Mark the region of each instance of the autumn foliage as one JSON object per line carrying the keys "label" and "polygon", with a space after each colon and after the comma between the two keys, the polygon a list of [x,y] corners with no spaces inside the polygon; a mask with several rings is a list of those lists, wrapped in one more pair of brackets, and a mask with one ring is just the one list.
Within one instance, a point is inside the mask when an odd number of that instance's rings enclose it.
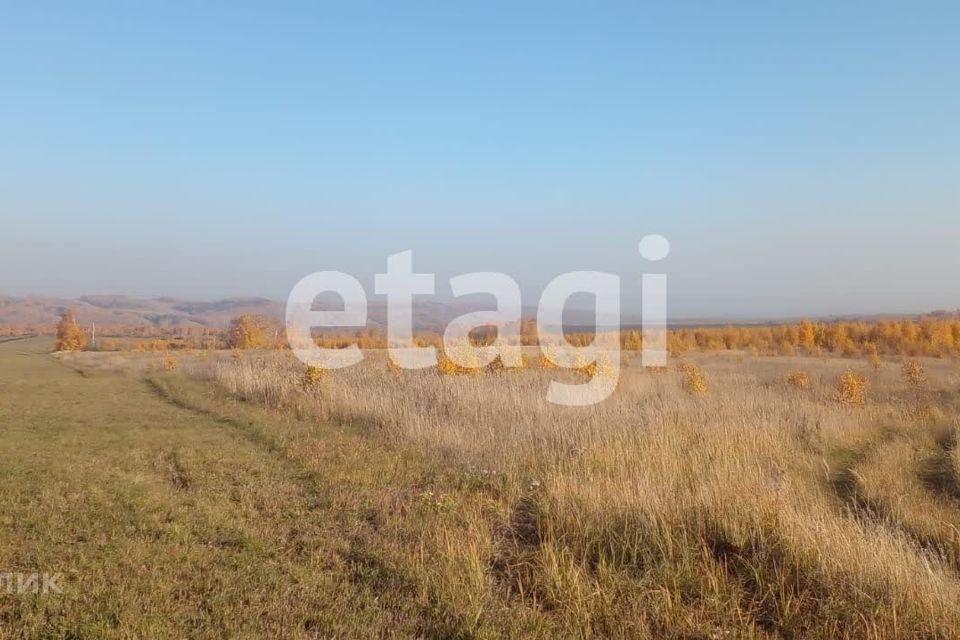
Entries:
{"label": "autumn foliage", "polygon": [[922,365],[915,361],[907,361],[902,364],[901,370],[902,376],[909,385],[914,388],[920,388],[926,383],[926,374]]}
{"label": "autumn foliage", "polygon": [[842,374],[838,380],[836,398],[838,402],[849,407],[858,408],[863,407],[866,402],[867,379],[862,374],[849,370]]}
{"label": "autumn foliage", "polygon": [[[667,340],[669,352],[675,356],[690,352],[742,351],[755,355],[838,355],[848,357],[867,357],[875,370],[884,366],[880,356],[933,357],[960,356],[960,319],[951,316],[869,322],[815,322],[807,320],[796,324],[674,328],[669,331]],[[387,347],[386,337],[374,329],[364,329],[356,333],[327,333],[316,338],[317,345],[327,348],[343,348],[353,345],[366,349]],[[624,327],[619,334],[621,348],[627,351],[640,351],[643,347],[643,332],[637,329]],[[521,325],[520,345],[535,346],[541,343],[541,336],[536,335],[536,324],[526,320]],[[434,346],[443,352],[443,336],[436,332],[421,332],[414,337],[416,346]],[[564,337],[573,347],[591,345],[596,339],[595,332],[565,332]],[[471,336],[470,343],[477,347],[484,344],[483,335]],[[236,319],[227,340],[232,346],[236,323],[241,319]]]}
{"label": "autumn foliage", "polygon": [[[780,325],[683,328],[670,330],[668,342],[670,351],[675,355],[691,351],[709,351],[740,350],[769,355],[792,355],[796,353],[811,355],[826,353],[851,357],[867,356],[879,362],[879,354],[888,355],[942,357],[960,354],[960,318],[925,318],[920,320],[887,320],[875,322],[851,322],[817,323],[809,321]],[[636,339],[631,337],[629,342],[636,343]],[[621,343],[627,342],[622,334]]]}
{"label": "autumn foliage", "polygon": [[[864,357],[876,371],[884,367],[883,357],[960,357],[960,316],[940,314],[913,319],[837,322],[816,322],[807,320],[792,324],[751,325],[671,328],[667,335],[668,350],[673,357],[692,352],[738,351],[754,355],[837,355],[847,357]],[[138,338],[134,341],[109,339],[98,345],[101,350],[135,350],[158,351],[182,349],[269,349],[286,347],[285,330],[278,320],[262,316],[244,315],[233,319],[227,330],[208,327],[186,327],[167,329],[155,327],[98,327],[98,334],[112,338]],[[367,327],[355,332],[325,332],[315,336],[316,343],[323,348],[344,348],[355,345],[363,349],[379,349],[388,347],[385,334],[380,329]],[[619,333],[620,347],[626,351],[640,351],[645,343],[641,329],[624,326]],[[543,342],[543,336],[538,336],[535,320],[524,320],[521,324],[519,343],[524,346],[537,346]],[[443,354],[443,336],[441,332],[419,332],[413,339],[417,346],[434,346]],[[582,347],[594,343],[598,335],[593,331],[565,332],[564,337],[569,344]],[[52,328],[8,327],[0,329],[0,335],[26,335],[52,332]],[[482,347],[495,334],[482,328],[471,334],[469,344]],[[56,331],[59,338],[64,328],[62,320]]]}
{"label": "autumn foliage", "polygon": [[79,326],[76,319],[75,312],[71,309],[66,309],[62,314],[57,329],[56,338],[57,336],[56,351],[78,351],[82,350],[86,347],[87,341],[86,335]]}
{"label": "autumn foliage", "polygon": [[302,383],[305,388],[311,388],[321,383],[328,375],[328,371],[322,367],[312,366],[308,366],[302,377]]}
{"label": "autumn foliage", "polygon": [[261,349],[273,347],[276,340],[276,331],[271,328],[265,319],[251,315],[242,315],[232,321],[228,331],[227,342],[228,346],[233,349]]}
{"label": "autumn foliage", "polygon": [[704,395],[708,392],[709,387],[706,375],[702,368],[688,363],[682,363],[679,368],[684,377],[683,382],[684,389],[690,394],[700,396]]}

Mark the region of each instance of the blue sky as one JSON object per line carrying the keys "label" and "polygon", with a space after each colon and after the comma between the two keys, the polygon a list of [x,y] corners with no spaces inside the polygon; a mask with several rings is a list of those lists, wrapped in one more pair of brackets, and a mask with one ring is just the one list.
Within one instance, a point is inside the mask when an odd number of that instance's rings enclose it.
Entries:
{"label": "blue sky", "polygon": [[[669,273],[672,315],[765,316],[923,310],[960,306],[960,70],[960,6],[956,3],[433,3],[261,3],[19,3],[0,6],[0,293],[67,295],[119,293],[207,298],[250,294],[282,299],[300,276],[322,268],[349,271],[370,284],[389,254],[413,248],[416,267],[445,277],[472,270],[502,270],[520,280],[530,305],[551,276],[577,268],[614,271],[634,290],[644,269]],[[644,264],[636,250],[640,237],[661,233],[673,242],[672,256],[658,265]]]}

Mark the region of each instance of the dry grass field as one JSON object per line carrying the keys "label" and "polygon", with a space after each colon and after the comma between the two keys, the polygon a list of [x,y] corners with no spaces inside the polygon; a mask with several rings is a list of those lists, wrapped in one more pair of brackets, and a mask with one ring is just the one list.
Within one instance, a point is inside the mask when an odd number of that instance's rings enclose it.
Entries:
{"label": "dry grass field", "polygon": [[[536,368],[444,377],[435,370],[395,371],[380,352],[370,352],[362,365],[342,371],[308,373],[286,352],[239,353],[63,355],[63,363],[92,375],[143,380],[169,404],[234,424],[231,411],[257,411],[257,419],[237,427],[255,433],[253,441],[336,488],[332,509],[349,521],[365,590],[379,603],[369,634],[430,637],[853,638],[960,637],[960,367],[954,359],[881,360],[828,357],[756,357],[740,353],[690,354],[673,360],[666,371],[645,370],[627,355],[616,395],[592,408],[550,406],[544,399],[547,381],[581,374]],[[300,627],[292,635],[323,637],[363,635],[356,626],[337,630]],[[270,509],[285,509],[279,494]]]}

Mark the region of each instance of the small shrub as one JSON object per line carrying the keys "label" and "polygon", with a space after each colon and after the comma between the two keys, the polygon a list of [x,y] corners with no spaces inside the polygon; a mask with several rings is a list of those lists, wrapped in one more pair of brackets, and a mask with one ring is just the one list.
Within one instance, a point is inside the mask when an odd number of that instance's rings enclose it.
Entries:
{"label": "small shrub", "polygon": [[599,354],[596,360],[586,364],[580,356],[575,364],[574,370],[579,373],[591,379],[598,376],[607,377],[612,376],[615,370],[606,354]]}
{"label": "small shrub", "polygon": [[610,358],[607,354],[601,354],[598,358],[596,364],[596,375],[603,377],[614,377],[616,374],[616,369],[613,365]]}
{"label": "small shrub", "polygon": [[681,367],[685,377],[683,385],[685,390],[690,394],[700,396],[705,395],[708,391],[708,385],[705,373],[700,367],[684,363]]}
{"label": "small shrub", "polygon": [[796,371],[790,373],[786,378],[787,383],[791,386],[797,389],[804,390],[809,389],[811,383],[809,375],[803,371]]}
{"label": "small shrub", "polygon": [[176,358],[171,355],[164,360],[163,365],[163,369],[166,371],[172,371],[176,369],[178,365],[178,362]]}
{"label": "small shrub", "polygon": [[444,354],[443,353],[438,360],[437,368],[438,374],[447,376],[452,375],[457,375],[461,373],[461,368]]}
{"label": "small shrub", "polygon": [[[541,352],[538,359],[538,368],[546,370],[553,370],[561,368],[555,361],[557,354],[557,350],[555,346],[551,345],[541,345]],[[548,356],[554,356],[553,360]]]}
{"label": "small shrub", "polygon": [[487,371],[492,373],[496,373],[508,371],[520,371],[530,367],[530,361],[527,355],[521,355],[521,361],[519,366],[508,367],[504,365],[500,357],[498,356],[486,367]]}
{"label": "small shrub", "polygon": [[926,382],[926,374],[924,368],[919,362],[913,361],[905,361],[902,365],[901,370],[902,376],[909,385],[915,388],[922,387]]}
{"label": "small shrub", "polygon": [[[452,359],[447,352],[441,352],[438,361],[437,370],[440,375],[450,376],[451,375],[473,375],[482,374],[484,370],[480,363],[479,356],[475,347],[468,344],[454,346],[449,352],[456,356],[456,360]],[[468,363],[466,365],[458,364],[462,362]]]}
{"label": "small shrub", "polygon": [[866,347],[865,352],[867,355],[868,362],[873,369],[878,372],[884,367],[883,362],[880,357],[877,345],[872,343]]}
{"label": "small shrub", "polygon": [[559,367],[556,363],[551,360],[546,356],[541,354],[538,360],[538,366],[540,369],[549,370],[558,369]]}
{"label": "small shrub", "polygon": [[851,407],[863,407],[866,402],[866,397],[867,381],[864,376],[851,370],[848,370],[839,377],[836,399],[842,404]]}
{"label": "small shrub", "polygon": [[578,354],[574,363],[573,369],[578,373],[592,379],[599,371],[597,361],[587,362],[583,357]]}
{"label": "small shrub", "polygon": [[328,375],[328,371],[322,367],[308,366],[303,375],[302,380],[303,386],[306,388],[310,388],[315,386],[322,382]]}

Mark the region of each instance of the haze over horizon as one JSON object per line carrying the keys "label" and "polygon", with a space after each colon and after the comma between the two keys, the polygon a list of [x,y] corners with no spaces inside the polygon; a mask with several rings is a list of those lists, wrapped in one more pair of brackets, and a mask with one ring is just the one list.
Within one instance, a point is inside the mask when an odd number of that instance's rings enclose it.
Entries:
{"label": "haze over horizon", "polygon": [[[288,5],[284,12],[239,5],[228,14],[182,2],[152,7],[97,2],[6,5],[0,13],[0,294],[69,297],[101,293],[207,300],[248,295],[283,300],[300,276],[330,268],[357,275],[373,300],[372,279],[392,253],[413,249],[415,271],[437,273],[437,299],[449,300],[449,276],[472,271],[503,271],[522,283],[525,305],[535,305],[545,283],[562,272],[589,269],[621,275],[627,312],[638,309],[641,272],[668,273],[671,315],[677,317],[784,317],[923,312],[960,307],[957,249],[960,244],[960,55],[954,41],[960,24],[960,5],[946,2],[909,6],[892,3],[654,7],[549,3],[401,7]],[[636,242],[646,234],[661,233],[673,243],[670,258],[654,264],[640,259]]]}
{"label": "haze over horizon", "polygon": [[[217,309],[221,316],[210,325],[224,325],[239,312],[281,318],[286,304],[284,300],[260,296],[232,296],[209,298],[188,298],[173,296],[136,297],[125,294],[88,294],[72,297],[33,295],[10,296],[0,291],[0,324],[53,324],[63,309],[69,308],[79,312],[79,316],[89,322],[91,310],[120,315],[100,317],[99,323],[116,324],[119,318],[131,324],[151,324],[150,316],[156,311],[149,303],[198,307],[198,318],[206,324],[203,308]],[[793,322],[801,320],[828,321],[835,319],[868,319],[929,316],[943,313],[960,315],[960,306],[920,310],[783,315],[754,315],[742,313],[684,316],[672,313],[669,321],[675,326],[691,326],[729,323],[738,324]],[[422,317],[445,323],[452,314],[489,308],[492,299],[481,296],[457,298],[450,296],[415,296],[414,311]],[[593,325],[594,309],[589,298],[577,295],[564,308],[568,316],[565,321],[572,326]],[[369,295],[368,300],[368,318],[376,325],[381,322],[386,304],[385,296]],[[640,310],[629,308],[622,311],[619,322],[624,326],[640,326]],[[522,312],[525,319],[533,319],[537,311],[536,300],[524,305]],[[25,311],[29,320],[25,322],[21,316]],[[29,310],[46,315],[29,315]]]}

